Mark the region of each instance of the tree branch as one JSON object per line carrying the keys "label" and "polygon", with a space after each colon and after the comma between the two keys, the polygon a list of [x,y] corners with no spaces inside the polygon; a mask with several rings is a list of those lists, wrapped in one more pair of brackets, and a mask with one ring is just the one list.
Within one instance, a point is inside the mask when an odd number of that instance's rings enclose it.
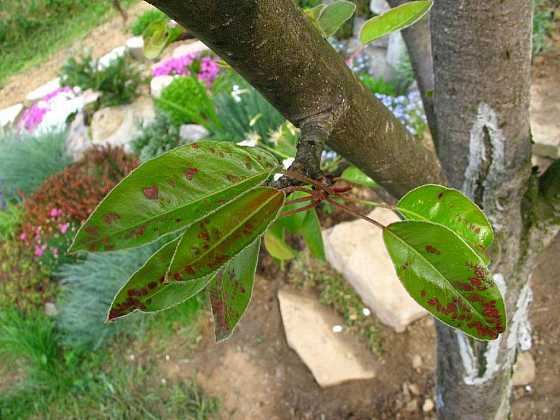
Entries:
{"label": "tree branch", "polygon": [[[424,108],[434,143],[437,149],[437,132],[436,115],[434,109],[433,95],[434,89],[434,82],[433,61],[431,43],[430,18],[429,13],[425,18],[401,32],[405,41],[422,98]],[[387,0],[391,7],[396,7],[408,2],[408,0]]]}
{"label": "tree branch", "polygon": [[300,128],[317,119],[330,121],[327,144],[385,187],[392,195],[399,196],[418,185],[426,183],[446,183],[434,152],[409,135],[401,124],[355,77],[338,54],[307,20],[291,0],[240,0],[227,2],[215,0],[150,0],[150,2],[190,30],[259,90],[286,118]]}

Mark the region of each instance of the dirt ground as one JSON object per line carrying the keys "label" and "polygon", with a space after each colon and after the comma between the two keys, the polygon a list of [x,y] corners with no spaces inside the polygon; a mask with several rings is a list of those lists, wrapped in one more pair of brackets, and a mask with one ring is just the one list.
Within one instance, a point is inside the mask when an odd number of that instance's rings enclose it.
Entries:
{"label": "dirt ground", "polygon": [[42,64],[32,67],[9,78],[0,90],[0,109],[8,107],[24,100],[27,94],[44,84],[57,77],[61,67],[68,58],[80,54],[85,50],[89,50],[94,58],[98,58],[115,48],[124,45],[131,35],[126,26],[135,20],[134,19],[152,6],[145,2],[141,2],[128,9],[129,16],[128,24],[124,25],[121,17],[117,16],[93,30],[83,38],[75,40],[72,44],[56,53]]}

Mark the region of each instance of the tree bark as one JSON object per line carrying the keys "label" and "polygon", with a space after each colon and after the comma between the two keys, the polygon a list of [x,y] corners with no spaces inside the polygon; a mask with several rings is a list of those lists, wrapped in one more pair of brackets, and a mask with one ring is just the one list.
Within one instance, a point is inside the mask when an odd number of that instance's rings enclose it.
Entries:
{"label": "tree bark", "polygon": [[384,186],[392,195],[400,196],[412,188],[425,183],[444,183],[439,163],[434,152],[409,135],[399,121],[360,83],[337,53],[307,20],[291,0],[239,0],[232,2],[213,0],[149,0],[156,6],[190,30],[218,54],[251,83],[290,121],[300,128],[320,129],[327,134],[327,144]]}
{"label": "tree bark", "polygon": [[535,253],[530,252],[528,238],[532,231],[543,241],[543,230],[535,230],[536,222],[530,215],[534,208],[529,192],[534,176],[531,171],[531,141],[529,117],[529,105],[532,17],[532,0],[512,0],[506,3],[494,1],[437,0],[434,5],[431,22],[435,78],[434,106],[437,117],[438,148],[440,159],[451,186],[461,189],[478,203],[489,217],[496,231],[496,244],[493,254],[492,270],[494,278],[505,294],[509,323],[508,330],[496,341],[489,343],[474,342],[461,333],[438,324],[438,384],[437,399],[439,416],[443,419],[506,419],[510,411],[511,375],[517,352],[530,346],[530,336],[527,329],[528,306],[531,299],[529,277],[536,263]]}

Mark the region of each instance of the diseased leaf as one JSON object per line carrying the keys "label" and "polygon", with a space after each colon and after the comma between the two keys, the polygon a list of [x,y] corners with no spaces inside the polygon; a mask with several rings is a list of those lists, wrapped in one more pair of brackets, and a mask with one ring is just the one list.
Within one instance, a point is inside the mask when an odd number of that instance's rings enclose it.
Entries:
{"label": "diseased leaf", "polygon": [[352,166],[343,171],[341,179],[349,182],[355,184],[363,186],[370,188],[377,188],[377,183],[356,167]]}
{"label": "diseased leaf", "polygon": [[296,255],[295,251],[285,242],[284,233],[284,227],[280,224],[278,219],[267,231],[264,236],[264,244],[267,251],[272,257],[282,261],[293,259]]}
{"label": "diseased leaf", "polygon": [[491,224],[481,209],[460,191],[442,186],[428,184],[412,190],[403,197],[397,205],[398,209],[407,220],[420,220],[436,222],[449,228],[462,238],[488,263],[488,258],[485,253],[487,249],[493,242],[494,234]]}
{"label": "diseased leaf", "polygon": [[325,37],[329,37],[335,34],[338,30],[346,21],[352,17],[355,11],[356,7],[355,3],[343,0],[339,0],[332,3],[322,10],[318,19],[318,23]]}
{"label": "diseased leaf", "polygon": [[444,323],[461,330],[472,337],[483,340],[493,340],[506,329],[506,317],[504,304],[501,294],[491,277],[482,259],[460,238],[450,229],[435,223],[419,221],[406,221],[392,224],[384,229],[384,240],[400,280],[410,295],[422,306]]}
{"label": "diseased leaf", "polygon": [[137,271],[131,277],[116,295],[109,311],[108,320],[112,320],[126,316],[136,310],[144,312],[154,312],[167,309],[188,299],[203,290],[211,279],[212,275],[185,283],[165,283],[165,276],[180,238],[176,238],[162,247]]}
{"label": "diseased leaf", "polygon": [[226,204],[241,194],[263,183],[277,167],[278,162],[270,153],[258,148],[245,148],[226,142],[202,141],[198,143],[180,147],[144,163],[117,185],[103,200],[80,229],[70,251],[87,250],[97,252],[135,247],[151,242],[164,235],[182,230]]}
{"label": "diseased leaf", "polygon": [[432,1],[410,1],[392,9],[381,15],[373,17],[366,22],[361,29],[360,34],[360,40],[362,44],[367,44],[393,32],[404,29],[412,25],[422,18],[432,7]]}
{"label": "diseased leaf", "polygon": [[213,280],[208,287],[208,292],[213,314],[216,339],[218,341],[222,341],[230,337],[248,307],[252,294],[255,274],[260,245],[260,238],[240,253],[216,274]]}
{"label": "diseased leaf", "polygon": [[203,277],[216,271],[264,233],[277,216],[284,203],[284,193],[276,189],[265,187],[256,187],[202,220],[190,226],[184,233],[178,245],[167,275],[168,280],[181,282]]}

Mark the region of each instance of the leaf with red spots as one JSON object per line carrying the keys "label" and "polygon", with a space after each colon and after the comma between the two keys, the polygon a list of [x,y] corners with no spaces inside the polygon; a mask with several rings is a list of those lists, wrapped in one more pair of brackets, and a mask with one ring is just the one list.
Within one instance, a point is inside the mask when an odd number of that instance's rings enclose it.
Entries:
{"label": "leaf with red spots", "polygon": [[150,257],[144,265],[132,275],[128,281],[120,290],[115,297],[108,314],[108,321],[123,317],[137,310],[144,312],[154,312],[167,309],[194,296],[206,287],[212,276],[205,277],[184,283],[165,283],[164,278],[180,238],[166,244]]}
{"label": "leaf with red spots", "polygon": [[230,337],[246,310],[250,302],[252,294],[255,274],[260,246],[260,239],[258,239],[234,258],[215,275],[208,288],[208,292],[213,314],[216,339],[218,341],[222,341]]}
{"label": "leaf with red spots", "polygon": [[463,239],[489,264],[489,260],[485,252],[494,240],[494,233],[491,225],[487,218],[480,208],[461,192],[457,190],[438,185],[427,184],[414,189],[401,198],[397,206],[400,213],[408,220],[430,221],[444,225],[453,231]]}
{"label": "leaf with red spots", "polygon": [[222,267],[240,252],[262,235],[276,218],[284,203],[284,193],[276,189],[265,187],[257,187],[234,200],[205,218],[186,229],[177,247],[167,275],[167,280],[180,282],[189,281],[213,273]]}
{"label": "leaf with red spots", "polygon": [[265,182],[279,165],[277,159],[267,152],[257,148],[245,148],[226,142],[202,141],[195,144],[179,147],[141,165],[115,187],[98,206],[78,232],[71,250],[106,251],[135,247],[152,242],[162,236],[175,232],[180,232],[193,223],[205,217],[247,191]]}
{"label": "leaf with red spots", "polygon": [[493,340],[506,329],[506,316],[504,302],[501,295],[481,257],[454,232],[446,227],[435,223],[419,221],[406,221],[392,224],[384,229],[384,241],[394,264],[399,278],[408,292],[417,302],[445,324],[460,329],[472,337],[483,340]]}

